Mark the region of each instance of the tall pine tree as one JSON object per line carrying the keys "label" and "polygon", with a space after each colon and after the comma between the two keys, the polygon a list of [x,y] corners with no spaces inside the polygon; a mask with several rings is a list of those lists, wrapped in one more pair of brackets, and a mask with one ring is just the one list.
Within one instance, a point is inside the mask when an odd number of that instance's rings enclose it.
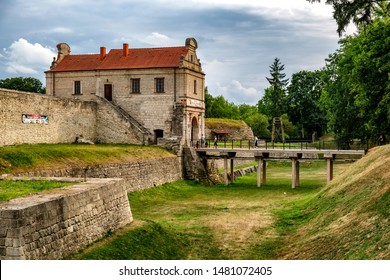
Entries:
{"label": "tall pine tree", "polygon": [[267,90],[267,102],[266,106],[271,117],[280,117],[286,110],[286,87],[288,83],[288,79],[285,78],[287,74],[283,73],[284,69],[284,65],[280,62],[279,58],[275,58],[273,63],[270,67],[270,73],[271,77],[266,77],[271,86]]}

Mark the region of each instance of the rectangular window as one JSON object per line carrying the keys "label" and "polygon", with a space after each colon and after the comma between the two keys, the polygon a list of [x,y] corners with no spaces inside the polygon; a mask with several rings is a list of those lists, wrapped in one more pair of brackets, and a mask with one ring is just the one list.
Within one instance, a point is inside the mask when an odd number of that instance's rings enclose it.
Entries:
{"label": "rectangular window", "polygon": [[131,79],[131,83],[132,93],[140,93],[140,79]]}
{"label": "rectangular window", "polygon": [[197,94],[197,83],[195,79],[194,82],[194,94]]}
{"label": "rectangular window", "polygon": [[74,94],[77,95],[81,95],[81,81],[74,81]]}
{"label": "rectangular window", "polygon": [[155,92],[158,93],[164,93],[164,78],[155,78]]}

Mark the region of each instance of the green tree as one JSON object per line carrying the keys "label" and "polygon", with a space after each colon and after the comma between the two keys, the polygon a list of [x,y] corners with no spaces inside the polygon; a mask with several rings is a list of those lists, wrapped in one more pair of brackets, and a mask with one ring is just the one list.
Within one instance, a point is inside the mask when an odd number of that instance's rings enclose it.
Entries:
{"label": "green tree", "polygon": [[252,105],[244,104],[240,104],[239,106],[238,104],[238,109],[239,119],[240,119],[244,120],[250,116],[254,115],[258,113],[257,107]]}
{"label": "green tree", "polygon": [[205,95],[206,117],[209,118],[220,118],[237,119],[241,119],[240,115],[240,111],[237,105],[228,101],[222,96],[213,97],[212,95],[208,93],[208,89],[206,87],[205,91]]}
{"label": "green tree", "polygon": [[299,137],[299,133],[298,129],[290,120],[288,114],[284,114],[280,117],[282,117],[283,121],[285,136],[286,139]]}
{"label": "green tree", "polygon": [[268,119],[272,119],[272,106],[271,99],[272,91],[273,93],[272,87],[269,87],[265,89],[264,96],[258,101],[257,106],[258,112],[262,114],[266,115],[270,118]]}
{"label": "green tree", "polygon": [[208,92],[208,88],[206,87],[205,87],[205,114],[207,118],[213,118],[212,108],[214,101],[214,97]]}
{"label": "green tree", "polygon": [[[358,27],[365,27],[373,23],[373,20],[378,17],[389,16],[390,14],[390,6],[388,0],[325,0],[325,3],[333,6],[333,16],[336,21],[338,26],[337,31],[340,35],[343,33],[351,21]],[[306,0],[312,3],[315,2],[321,2],[321,0]]]}
{"label": "green tree", "polygon": [[9,89],[23,91],[38,93],[45,93],[45,89],[42,85],[42,83],[38,79],[30,77],[17,77],[15,78],[9,78],[2,80],[0,80],[0,88],[4,88]]}
{"label": "green tree", "polygon": [[383,20],[377,20],[370,26],[363,30],[356,36],[341,41],[342,45],[341,50],[343,55],[338,64],[339,71],[343,82],[354,95],[354,103],[358,110],[358,117],[364,120],[365,126],[360,129],[361,137],[369,137],[374,138],[378,134],[390,132],[390,27],[390,18]]}
{"label": "green tree", "polygon": [[272,135],[271,134],[269,130],[269,126],[268,117],[262,114],[258,113],[254,113],[246,117],[244,120],[251,128],[255,136],[259,138],[268,138]]}
{"label": "green tree", "polygon": [[298,126],[301,129],[301,138],[311,138],[312,133],[316,132],[320,136],[326,128],[326,115],[320,107],[319,102],[323,88],[323,84],[320,71],[310,72],[312,71],[301,71],[292,75],[291,81],[287,89],[288,90],[287,101],[288,105],[287,110],[289,116],[294,125]]}
{"label": "green tree", "polygon": [[359,108],[356,106],[354,92],[350,90],[343,80],[342,73],[339,67],[340,60],[343,58],[343,53],[339,50],[330,56],[326,61],[327,62],[323,72],[324,89],[320,99],[320,105],[323,110],[326,111],[328,122],[328,130],[334,132],[337,142],[341,148],[348,149],[352,140],[356,138],[365,139],[364,133],[365,127],[365,120],[359,116]]}
{"label": "green tree", "polygon": [[282,72],[284,71],[284,65],[283,65],[278,58],[275,58],[273,63],[270,67],[270,73],[271,77],[266,77],[267,81],[270,83],[270,87],[266,89],[266,90],[262,104],[264,108],[259,108],[259,110],[264,110],[271,118],[275,117],[279,117],[285,112],[286,100],[286,96],[285,89],[288,83],[288,79],[285,78],[286,74]]}

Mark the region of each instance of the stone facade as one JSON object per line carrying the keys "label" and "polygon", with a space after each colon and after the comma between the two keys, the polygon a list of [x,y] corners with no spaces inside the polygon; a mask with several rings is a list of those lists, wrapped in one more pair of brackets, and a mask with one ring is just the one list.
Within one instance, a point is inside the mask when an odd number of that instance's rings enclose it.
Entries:
{"label": "stone facade", "polygon": [[[107,54],[104,46],[100,48],[100,54],[90,55],[71,55],[69,45],[62,43],[57,45],[58,49],[58,57],[53,62],[51,69],[46,72],[46,90],[48,95],[64,98],[74,97],[84,100],[94,100],[98,97],[105,98],[128,113],[139,123],[148,130],[154,143],[157,143],[157,138],[181,137],[184,145],[193,139],[199,139],[204,130],[204,118],[205,106],[204,85],[205,75],[202,71],[200,62],[196,55],[197,43],[195,39],[189,37],[183,47],[139,49],[129,49],[127,44],[123,44],[123,50],[112,50]],[[163,90],[157,90],[156,79],[163,79]],[[138,85],[135,90],[133,83],[136,80]],[[76,90],[75,82],[78,86]]]}
{"label": "stone facade", "polygon": [[84,183],[44,192],[28,197],[15,199],[0,203],[0,259],[59,259],[76,250],[82,248],[108,233],[129,223],[133,220],[130,208],[124,179],[91,179]]}

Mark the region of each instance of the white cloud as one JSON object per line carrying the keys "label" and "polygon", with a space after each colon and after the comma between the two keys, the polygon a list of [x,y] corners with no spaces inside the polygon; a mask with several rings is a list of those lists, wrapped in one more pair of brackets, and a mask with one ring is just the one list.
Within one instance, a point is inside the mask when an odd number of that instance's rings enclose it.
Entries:
{"label": "white cloud", "polygon": [[144,39],[146,39],[145,41],[150,44],[153,45],[160,46],[164,46],[168,44],[169,44],[170,38],[166,35],[157,32],[153,32]]}
{"label": "white cloud", "polygon": [[239,8],[245,8],[249,9],[253,12],[264,14],[267,14],[271,16],[286,17],[290,17],[298,15],[299,13],[303,11],[320,16],[325,16],[327,17],[332,15],[332,7],[323,3],[318,3],[312,4],[305,0],[271,0],[239,0],[241,1],[233,0],[193,0],[193,2],[206,7],[222,7],[234,9]]}
{"label": "white cloud", "polygon": [[5,49],[5,58],[7,59],[6,68],[6,72],[14,74],[35,74],[49,69],[52,60],[56,55],[52,50],[37,43],[33,44],[22,38],[12,43],[9,48]]}
{"label": "white cloud", "polygon": [[51,29],[50,28],[49,33],[67,34],[72,33],[73,31],[72,29],[65,27],[56,27]]}
{"label": "white cloud", "polygon": [[236,104],[241,104],[245,103],[249,105],[255,105],[255,104],[261,97],[261,96],[260,92],[256,89],[252,87],[244,87],[240,82],[236,80],[231,80],[230,83],[225,86],[217,85],[217,89],[218,95],[221,95],[230,102],[232,102]]}

